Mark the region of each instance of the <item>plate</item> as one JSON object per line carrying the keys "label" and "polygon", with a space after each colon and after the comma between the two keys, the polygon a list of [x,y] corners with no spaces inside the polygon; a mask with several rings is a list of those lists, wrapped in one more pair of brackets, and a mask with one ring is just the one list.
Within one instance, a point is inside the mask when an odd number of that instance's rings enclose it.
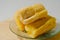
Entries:
{"label": "plate", "polygon": [[37,39],[40,40],[41,38],[41,40],[53,37],[54,36],[58,33],[60,32],[60,24],[58,23],[56,24],[56,28],[55,28],[52,30],[51,30],[48,32],[39,36],[40,37],[34,38],[30,38],[27,34],[27,33],[20,31],[17,26],[15,22],[16,21],[11,21],[9,27],[9,28],[11,31],[12,32],[18,36],[24,38],[29,39],[33,39],[33,40]]}

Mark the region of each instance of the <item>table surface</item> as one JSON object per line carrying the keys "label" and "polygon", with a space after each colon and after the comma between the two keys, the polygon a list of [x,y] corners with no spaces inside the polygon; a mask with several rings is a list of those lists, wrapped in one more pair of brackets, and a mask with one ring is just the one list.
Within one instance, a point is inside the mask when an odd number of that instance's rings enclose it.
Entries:
{"label": "table surface", "polygon": [[9,29],[9,22],[7,21],[3,21],[5,22],[0,22],[0,40],[19,40],[16,35],[12,33]]}

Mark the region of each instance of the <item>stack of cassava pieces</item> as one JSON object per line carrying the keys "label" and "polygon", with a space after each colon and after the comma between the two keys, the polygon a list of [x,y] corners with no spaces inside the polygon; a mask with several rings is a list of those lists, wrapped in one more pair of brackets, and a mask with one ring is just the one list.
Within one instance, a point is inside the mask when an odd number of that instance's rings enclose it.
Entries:
{"label": "stack of cassava pieces", "polygon": [[47,10],[45,8],[42,4],[36,4],[31,6],[30,6],[22,9],[16,12],[16,13],[14,17],[15,17],[15,21],[17,25],[17,26],[19,29],[19,30],[24,32],[25,30],[26,32],[31,38],[35,38],[53,29],[54,27],[55,29],[56,23],[56,19],[48,14]]}

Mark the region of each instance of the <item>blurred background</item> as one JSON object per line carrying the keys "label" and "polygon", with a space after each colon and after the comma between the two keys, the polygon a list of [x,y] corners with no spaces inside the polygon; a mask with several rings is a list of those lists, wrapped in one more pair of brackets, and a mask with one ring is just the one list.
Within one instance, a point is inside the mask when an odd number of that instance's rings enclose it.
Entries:
{"label": "blurred background", "polygon": [[19,9],[24,8],[22,7],[30,6],[30,5],[42,3],[48,11],[50,15],[52,15],[56,17],[58,22],[59,20],[60,22],[60,0],[0,0],[0,21],[3,21],[8,19],[12,19],[15,12],[16,11]]}

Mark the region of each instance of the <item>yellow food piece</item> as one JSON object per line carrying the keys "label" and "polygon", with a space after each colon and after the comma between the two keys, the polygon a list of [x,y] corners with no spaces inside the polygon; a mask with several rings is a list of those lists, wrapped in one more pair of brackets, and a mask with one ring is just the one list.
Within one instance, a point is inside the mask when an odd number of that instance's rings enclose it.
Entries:
{"label": "yellow food piece", "polygon": [[24,31],[25,28],[24,25],[20,20],[20,17],[19,12],[18,10],[14,16],[15,22],[17,26],[19,29],[19,30]]}
{"label": "yellow food piece", "polygon": [[[19,30],[24,31],[25,27],[24,24],[28,24],[38,19],[47,15],[47,10],[45,10],[44,6],[40,4],[35,4],[37,5],[30,6],[26,8],[24,8],[20,10],[17,11],[14,16],[15,21],[19,29]],[[40,12],[40,11],[41,11],[42,12]],[[38,13],[37,14],[37,12],[38,12]],[[41,16],[40,14],[41,13]],[[35,17],[36,17],[36,18],[35,19]]]}
{"label": "yellow food piece", "polygon": [[25,30],[29,32],[30,30],[30,32],[35,29],[36,29],[45,23],[50,17],[49,15],[48,17],[44,17],[33,22],[29,24],[25,25]]}
{"label": "yellow food piece", "polygon": [[31,7],[33,8],[35,12],[38,12],[44,10],[46,8],[41,4],[36,4]]}
{"label": "yellow food piece", "polygon": [[26,19],[34,15],[35,13],[35,12],[32,7],[27,7],[29,8],[24,8],[20,10],[20,17],[23,19],[21,21]]}
{"label": "yellow food piece", "polygon": [[25,26],[25,29],[30,37],[33,38],[35,38],[40,35],[47,32],[48,31],[52,29],[56,26],[56,19],[53,17],[47,16],[46,18],[38,20],[37,22],[32,23]]}
{"label": "yellow food piece", "polygon": [[[47,14],[47,10],[45,10],[44,6],[40,4],[36,4],[36,5],[31,6],[27,8],[25,8],[20,11],[20,15],[21,19],[19,19],[23,22],[21,23],[28,24],[40,18],[43,17],[45,17]],[[44,14],[44,12],[45,12],[45,13]],[[42,15],[43,15],[44,16],[42,16]],[[36,18],[35,19],[35,17],[36,17]],[[41,17],[40,17],[40,16],[41,16]]]}
{"label": "yellow food piece", "polygon": [[47,16],[47,10],[42,10],[41,12],[37,12],[36,14],[29,18],[24,20],[24,22],[23,20],[24,24],[28,24],[35,21],[35,20],[39,20],[37,19],[45,17]]}

